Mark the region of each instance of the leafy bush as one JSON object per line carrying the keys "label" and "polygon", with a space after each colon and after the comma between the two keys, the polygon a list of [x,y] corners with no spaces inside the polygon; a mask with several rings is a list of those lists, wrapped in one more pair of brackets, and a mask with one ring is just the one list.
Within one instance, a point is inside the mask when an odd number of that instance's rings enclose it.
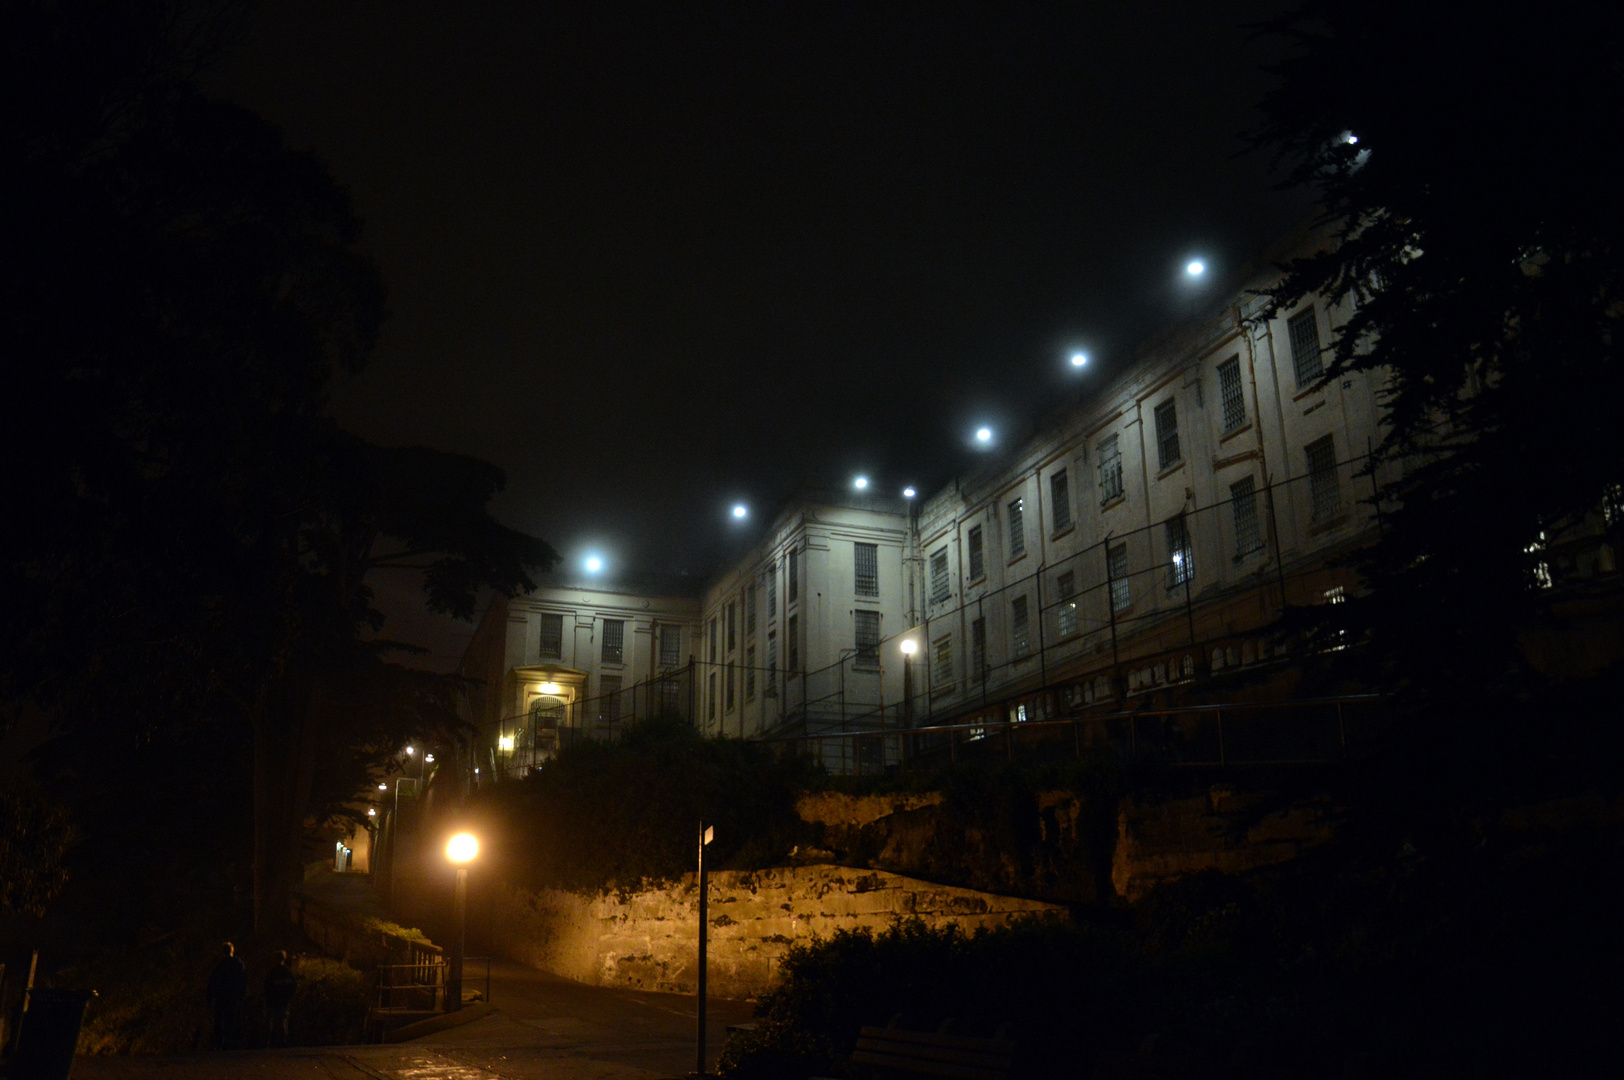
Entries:
{"label": "leafy bush", "polygon": [[584,743],[565,748],[560,756],[521,783],[501,785],[472,808],[472,815],[492,818],[485,832],[493,837],[492,864],[525,869],[516,884],[582,890],[635,887],[645,880],[669,880],[693,870],[700,819],[717,828],[709,856],[719,868],[757,869],[778,864],[792,847],[815,840],[814,831],[795,814],[798,792],[821,783],[821,771],[803,759],[779,757],[764,743],[703,738],[685,721],[665,719],[632,724],[616,743]]}
{"label": "leafy bush", "polygon": [[837,932],[831,938],[791,949],[783,964],[783,982],[759,1002],[757,1030],[730,1040],[722,1056],[722,1074],[739,1080],[839,1075],[863,1025],[884,1025],[899,1014],[902,1027],[934,1030],[944,1019],[955,1019],[955,1031],[990,1036],[1006,1023],[1020,1051],[1022,1071],[1033,1075],[1072,1075],[1080,1052],[1131,1048],[1154,1021],[1131,956],[1115,936],[1099,930],[1049,921],[1030,921],[969,936],[951,926],[937,930],[916,919],[897,922],[877,936],[866,930]]}
{"label": "leafy bush", "polygon": [[292,1003],[289,1026],[292,1041],[298,1045],[328,1045],[360,1042],[373,991],[371,980],[367,975],[338,961],[322,958],[309,958],[300,962],[295,970],[299,985]]}

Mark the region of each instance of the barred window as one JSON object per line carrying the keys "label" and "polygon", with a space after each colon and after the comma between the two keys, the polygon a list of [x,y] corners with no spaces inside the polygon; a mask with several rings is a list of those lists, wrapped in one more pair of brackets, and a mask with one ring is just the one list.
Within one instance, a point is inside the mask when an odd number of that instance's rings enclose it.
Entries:
{"label": "barred window", "polygon": [[1297,388],[1304,389],[1323,375],[1323,356],[1315,309],[1311,306],[1288,320],[1288,335]]}
{"label": "barred window", "polygon": [[1257,497],[1254,478],[1249,476],[1229,486],[1233,522],[1236,541],[1236,557],[1240,558],[1257,550],[1262,547],[1257,506]]}
{"label": "barred window", "polygon": [[1075,572],[1069,570],[1060,574],[1057,579],[1057,589],[1059,596],[1057,623],[1060,636],[1064,637],[1074,635],[1078,629],[1077,603],[1073,598],[1075,594]]}
{"label": "barred window", "polygon": [[1062,469],[1051,475],[1050,482],[1053,519],[1053,531],[1060,532],[1070,527],[1072,522],[1069,495],[1069,484],[1066,470]]}
{"label": "barred window", "polygon": [[1111,605],[1114,612],[1126,610],[1131,604],[1131,594],[1128,571],[1127,547],[1125,543],[1109,547],[1107,551],[1107,576],[1110,582]]}
{"label": "barred window", "polygon": [[950,686],[954,680],[954,670],[952,650],[952,636],[948,634],[934,640],[932,644],[932,679],[933,689],[939,690]]}
{"label": "barred window", "polygon": [[747,647],[745,651],[744,684],[744,701],[749,702],[754,701],[756,682],[756,669],[755,664],[756,650],[753,645]]}
{"label": "barred window", "polygon": [[563,615],[557,614],[543,613],[540,618],[540,639],[539,654],[542,659],[562,659]]}
{"label": "barred window", "polygon": [[707,686],[707,720],[714,721],[717,715],[717,684],[718,674],[713,671],[708,675]]}
{"label": "barred window", "polygon": [[729,661],[726,668],[724,682],[725,704],[725,711],[730,712],[735,708],[736,665],[734,661]]}
{"label": "barred window", "polygon": [[792,672],[798,670],[800,661],[798,643],[798,616],[790,616],[787,621],[786,634],[786,656],[788,669]]}
{"label": "barred window", "polygon": [[866,610],[855,611],[855,665],[864,668],[875,668],[879,666],[880,626],[881,618],[879,612]]}
{"label": "barred window", "polygon": [[708,661],[714,663],[718,658],[718,619],[714,616],[709,620],[708,629]]}
{"label": "barred window", "polygon": [[1239,357],[1235,356],[1220,364],[1217,370],[1220,392],[1223,426],[1224,433],[1232,432],[1245,424],[1246,415]]}
{"label": "barred window", "polygon": [[1012,560],[1024,554],[1024,499],[1017,498],[1008,503],[1009,546],[1009,556]]}
{"label": "barred window", "polygon": [[948,569],[948,553],[945,546],[931,555],[930,584],[930,599],[933,604],[945,601],[951,595],[951,587]]}
{"label": "barred window", "polygon": [[855,584],[856,595],[874,597],[879,596],[877,544],[859,542],[854,544]]}
{"label": "barred window", "polygon": [[799,589],[799,571],[800,553],[798,549],[794,549],[789,553],[787,565],[787,577],[786,598],[787,602],[793,602],[798,599]]}
{"label": "barred window", "polygon": [[1112,435],[1100,441],[1097,447],[1100,499],[1102,505],[1122,497],[1123,493],[1123,467],[1118,435]]}
{"label": "barred window", "polygon": [[1020,596],[1013,599],[1011,606],[1011,629],[1012,655],[1023,656],[1030,652],[1028,605],[1026,596]]}
{"label": "barred window", "polygon": [[968,533],[968,552],[969,574],[971,580],[977,580],[985,576],[983,531],[979,524],[971,528]]}
{"label": "barred window", "polygon": [[661,628],[660,637],[660,649],[659,662],[662,667],[672,667],[681,664],[681,648],[682,632],[680,627],[672,626],[666,626]]}
{"label": "barred window", "polygon": [[778,644],[776,631],[768,631],[767,643],[766,666],[768,673],[765,691],[765,697],[777,697]]}
{"label": "barred window", "polygon": [[1328,520],[1336,514],[1339,508],[1339,486],[1333,436],[1327,435],[1305,446],[1309,480],[1312,522],[1317,523]]}
{"label": "barred window", "polygon": [[986,622],[984,617],[979,617],[971,622],[971,678],[980,679],[985,678],[986,662]]}
{"label": "barred window", "polygon": [[1159,468],[1164,470],[1178,463],[1181,459],[1181,453],[1178,432],[1176,401],[1170,398],[1154,409],[1154,422],[1158,448]]}
{"label": "barred window", "polygon": [[603,621],[602,662],[621,664],[624,658],[624,620],[607,620]]}
{"label": "barred window", "polygon": [[730,601],[726,608],[726,636],[727,652],[731,653],[736,650],[737,606],[737,601]]}
{"label": "barred window", "polygon": [[1193,552],[1185,514],[1181,512],[1165,522],[1165,537],[1167,546],[1170,577],[1170,587],[1189,583],[1193,577]]}
{"label": "barred window", "polygon": [[674,713],[680,710],[681,696],[682,692],[681,685],[676,677],[666,677],[659,680],[659,692],[660,708],[662,712]]}
{"label": "barred window", "polygon": [[775,618],[777,614],[777,567],[775,562],[768,565],[766,577],[767,609],[766,615],[769,620]]}
{"label": "barred window", "polygon": [[622,677],[617,675],[602,675],[599,680],[600,690],[599,715],[601,722],[614,723],[621,719],[621,693]]}
{"label": "barred window", "polygon": [[745,633],[747,637],[753,637],[757,627],[757,592],[753,581],[746,586],[745,593]]}

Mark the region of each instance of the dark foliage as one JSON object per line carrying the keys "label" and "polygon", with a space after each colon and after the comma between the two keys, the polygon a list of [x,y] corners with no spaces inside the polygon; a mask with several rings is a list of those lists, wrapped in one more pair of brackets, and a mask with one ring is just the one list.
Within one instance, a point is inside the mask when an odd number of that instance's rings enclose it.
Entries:
{"label": "dark foliage", "polygon": [[794,810],[798,793],[819,781],[820,772],[801,758],[778,758],[766,744],[700,737],[686,721],[669,718],[630,725],[618,742],[573,745],[522,783],[503,785],[476,802],[471,813],[495,819],[489,829],[502,853],[492,855],[493,864],[521,868],[525,885],[580,890],[636,887],[645,879],[668,880],[695,870],[698,827],[702,819],[717,830],[708,854],[716,868],[750,869],[780,864],[792,848],[813,838]]}
{"label": "dark foliage", "polygon": [[1624,302],[1624,207],[1616,195],[1611,134],[1624,124],[1624,15],[1609,5],[1535,12],[1522,5],[1487,5],[1465,17],[1442,5],[1311,0],[1270,28],[1294,44],[1254,140],[1284,158],[1292,184],[1315,189],[1337,243],[1293,264],[1272,298],[1283,308],[1316,293],[1353,306],[1332,347],[1325,383],[1348,371],[1385,370],[1392,380],[1384,404],[1388,432],[1376,450],[1385,528],[1381,543],[1355,561],[1367,589],[1348,603],[1319,609],[1308,622],[1327,644],[1358,640],[1366,678],[1437,700],[1466,696],[1481,700],[1526,688],[1528,668],[1517,641],[1544,600],[1541,573],[1556,562],[1541,546],[1583,529],[1611,528],[1617,546],[1617,487],[1624,479],[1624,443],[1615,436],[1624,380],[1616,349]]}
{"label": "dark foliage", "polygon": [[74,840],[74,830],[65,812],[33,789],[15,788],[0,789],[0,913],[17,912],[33,915],[42,914],[46,905],[61,891],[67,880],[66,855]]}

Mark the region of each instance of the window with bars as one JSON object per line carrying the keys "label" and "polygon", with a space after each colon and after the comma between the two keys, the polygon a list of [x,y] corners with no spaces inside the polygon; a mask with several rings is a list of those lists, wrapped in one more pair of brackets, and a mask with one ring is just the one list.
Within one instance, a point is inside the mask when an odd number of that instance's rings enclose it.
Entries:
{"label": "window with bars", "polygon": [[973,580],[978,580],[985,575],[983,530],[979,524],[969,530],[967,539],[968,549],[969,577]]}
{"label": "window with bars", "polygon": [[1243,426],[1246,421],[1246,414],[1239,355],[1225,361],[1218,366],[1217,371],[1220,393],[1223,430],[1226,434]]}
{"label": "window with bars", "polygon": [[786,634],[786,656],[788,669],[793,672],[798,670],[800,661],[799,652],[798,629],[798,616],[790,616],[787,621]]}
{"label": "window with bars", "polygon": [[714,616],[709,620],[708,629],[708,661],[714,663],[718,658],[719,648],[718,619]]}
{"label": "window with bars", "polygon": [[599,679],[600,693],[599,712],[600,720],[606,723],[617,723],[621,717],[621,697],[622,677],[617,675],[603,675]]}
{"label": "window with bars", "polygon": [[745,651],[744,684],[744,690],[743,695],[745,702],[751,702],[755,699],[756,677],[756,650],[753,645],[747,647]]}
{"label": "window with bars", "polygon": [[1176,404],[1176,400],[1170,399],[1155,407],[1153,415],[1157,441],[1159,468],[1164,470],[1178,463],[1181,459]]}
{"label": "window with bars", "polygon": [[1126,543],[1108,547],[1106,555],[1107,575],[1110,585],[1112,611],[1122,612],[1131,606],[1131,593],[1128,572],[1127,548]]}
{"label": "window with bars", "polygon": [[952,635],[948,634],[935,639],[932,644],[932,689],[939,691],[950,686],[954,680],[954,671],[952,645]]}
{"label": "window with bars", "polygon": [[1166,521],[1164,526],[1168,557],[1170,587],[1188,584],[1193,577],[1193,551],[1185,513],[1181,512]]}
{"label": "window with bars", "polygon": [[930,561],[930,599],[932,603],[941,603],[951,595],[951,585],[948,568],[948,553],[945,546],[932,554]]}
{"label": "window with bars", "polygon": [[857,596],[877,597],[879,593],[878,574],[878,549],[876,544],[856,542],[854,546],[855,590]]}
{"label": "window with bars", "polygon": [[666,626],[661,629],[659,663],[663,667],[673,667],[681,664],[681,650],[682,632],[680,627]]}
{"label": "window with bars", "polygon": [[766,577],[767,609],[766,615],[769,620],[775,618],[777,614],[777,571],[776,562],[768,565]]}
{"label": "window with bars", "polygon": [[662,712],[676,712],[681,708],[682,692],[682,686],[675,677],[669,677],[659,680],[659,699]]}
{"label": "window with bars", "polygon": [[766,666],[768,673],[765,690],[765,697],[777,697],[778,645],[776,630],[769,630],[767,638]]}
{"label": "window with bars", "polygon": [[1323,356],[1315,309],[1311,306],[1288,320],[1288,336],[1297,389],[1304,389],[1320,378],[1323,373]]}
{"label": "window with bars", "polygon": [[724,711],[731,712],[735,707],[736,665],[734,661],[729,661],[726,668],[724,682],[724,688],[725,702]]}
{"label": "window with bars", "polygon": [[800,553],[798,549],[792,549],[789,554],[787,562],[787,574],[786,601],[792,603],[798,599],[799,591],[799,571]]}
{"label": "window with bars", "polygon": [[624,662],[624,620],[607,620],[603,621],[602,662],[618,664]]}
{"label": "window with bars", "polygon": [[1231,510],[1236,542],[1236,559],[1243,557],[1263,547],[1257,505],[1257,495],[1254,478],[1249,476],[1230,485]]}
{"label": "window with bars", "polygon": [[1097,448],[1100,500],[1103,505],[1121,497],[1123,493],[1123,467],[1118,435],[1112,435],[1100,441]]}
{"label": "window with bars", "polygon": [[707,721],[714,721],[717,716],[717,688],[718,674],[713,671],[708,675],[707,684]]}
{"label": "window with bars", "polygon": [[728,654],[736,651],[737,605],[736,601],[730,601],[726,607],[726,647]]}
{"label": "window with bars", "polygon": [[1339,509],[1339,487],[1336,457],[1332,435],[1327,435],[1305,446],[1309,482],[1312,523],[1320,523],[1334,517]]}
{"label": "window with bars", "polygon": [[879,667],[880,629],[881,617],[879,612],[864,610],[854,612],[855,622],[855,652],[854,663],[857,667],[873,669]]}
{"label": "window with bars", "polygon": [[1052,474],[1050,478],[1051,497],[1053,518],[1053,531],[1057,533],[1070,528],[1072,522],[1067,471],[1063,469]]}
{"label": "window with bars", "polygon": [[1076,634],[1078,629],[1077,604],[1075,600],[1076,586],[1075,572],[1068,570],[1059,575],[1056,582],[1059,599],[1057,610],[1057,623],[1060,636],[1065,637]]}
{"label": "window with bars", "polygon": [[1011,649],[1014,656],[1023,656],[1030,652],[1030,642],[1028,604],[1026,596],[1020,596],[1013,599],[1011,605]]}
{"label": "window with bars", "polygon": [[746,587],[745,594],[745,633],[747,637],[753,637],[756,632],[757,624],[757,592],[753,582]]}
{"label": "window with bars", "polygon": [[1024,498],[1016,498],[1008,504],[1009,557],[1013,559],[1022,556],[1025,550],[1024,537]]}
{"label": "window with bars", "polygon": [[562,659],[563,615],[543,613],[540,618],[540,635],[539,656],[543,659]]}
{"label": "window with bars", "polygon": [[971,622],[971,678],[976,679],[984,679],[986,668],[986,621],[984,617],[979,617]]}

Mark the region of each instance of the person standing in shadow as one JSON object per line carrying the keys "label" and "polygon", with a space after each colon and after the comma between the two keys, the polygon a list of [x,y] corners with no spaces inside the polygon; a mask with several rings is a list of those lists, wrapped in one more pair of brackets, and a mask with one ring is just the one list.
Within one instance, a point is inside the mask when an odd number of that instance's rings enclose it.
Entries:
{"label": "person standing in shadow", "polygon": [[233,943],[227,942],[222,945],[222,956],[213,968],[208,984],[207,999],[213,1018],[213,1027],[210,1046],[215,1050],[233,1049],[240,1041],[240,1028],[246,1000],[248,980],[245,964],[236,956]]}
{"label": "person standing in shadow", "polygon": [[289,1017],[291,1005],[297,986],[297,979],[289,965],[289,957],[287,951],[279,951],[276,955],[276,963],[266,975],[263,986],[265,1000],[269,1021],[269,1044],[272,1048],[289,1046]]}

